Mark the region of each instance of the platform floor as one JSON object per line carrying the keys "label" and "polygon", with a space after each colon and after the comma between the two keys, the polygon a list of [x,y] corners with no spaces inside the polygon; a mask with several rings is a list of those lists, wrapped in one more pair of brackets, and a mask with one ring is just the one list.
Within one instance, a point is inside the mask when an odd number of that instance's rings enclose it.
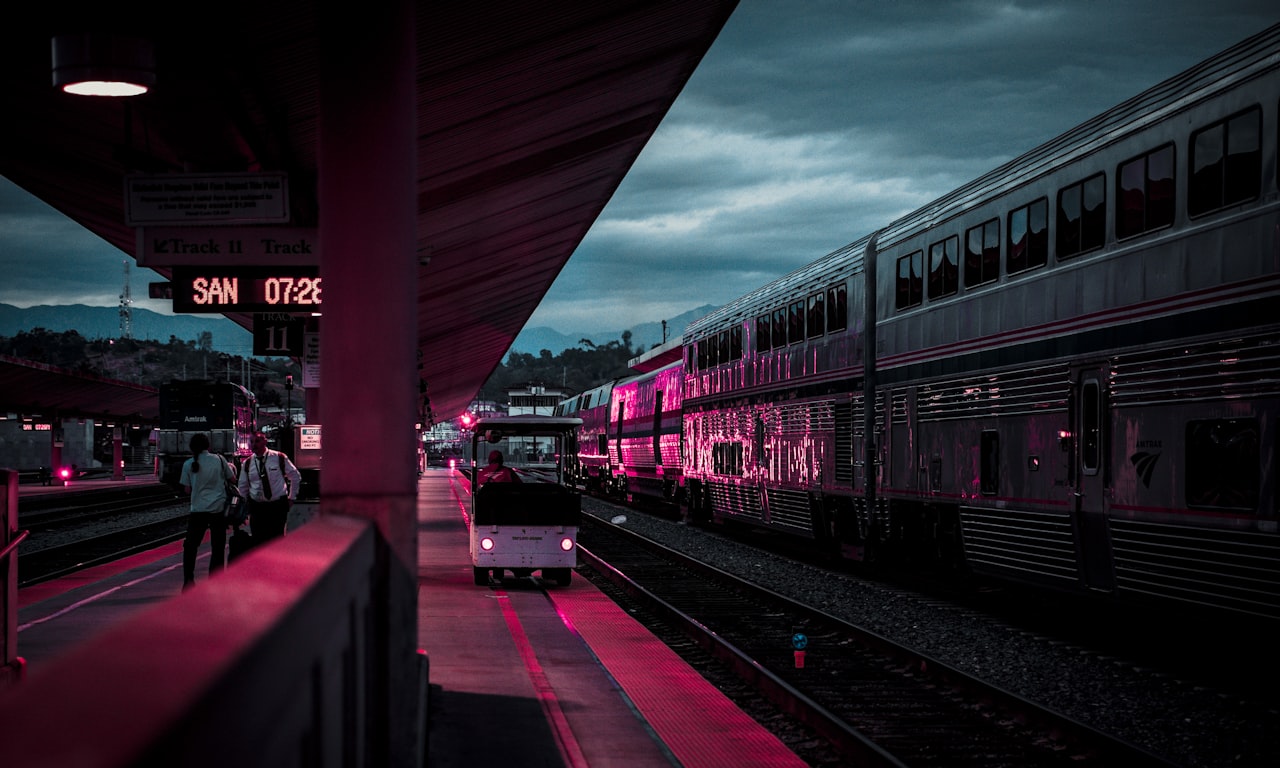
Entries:
{"label": "platform floor", "polygon": [[[510,579],[485,587],[474,585],[468,554],[464,488],[448,469],[428,469],[419,482],[419,642],[429,658],[429,713],[426,763],[433,768],[546,768],[682,766],[804,766],[804,762],[697,674],[649,632],[584,579],[576,577],[568,587],[544,587],[539,579]],[[142,607],[178,594],[181,587],[181,545],[176,543],[116,563],[19,591],[19,654],[26,658],[29,671]],[[299,505],[291,530],[317,512],[312,505]],[[198,569],[207,568],[207,549],[201,553]]]}

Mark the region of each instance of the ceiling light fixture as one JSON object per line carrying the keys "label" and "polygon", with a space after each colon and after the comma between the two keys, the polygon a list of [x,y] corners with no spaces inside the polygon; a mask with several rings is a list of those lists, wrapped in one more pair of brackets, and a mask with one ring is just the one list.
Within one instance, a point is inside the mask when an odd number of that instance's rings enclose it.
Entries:
{"label": "ceiling light fixture", "polygon": [[54,85],[71,94],[97,96],[133,96],[145,93],[156,83],[154,51],[150,42],[137,38],[96,33],[55,36],[52,40],[52,76]]}

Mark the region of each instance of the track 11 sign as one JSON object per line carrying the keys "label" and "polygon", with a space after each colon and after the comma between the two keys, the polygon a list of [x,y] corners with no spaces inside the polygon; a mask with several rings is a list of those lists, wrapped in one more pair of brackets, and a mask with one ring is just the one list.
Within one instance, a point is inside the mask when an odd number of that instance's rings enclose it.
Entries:
{"label": "track 11 sign", "polygon": [[259,356],[301,357],[303,353],[306,318],[285,313],[256,313],[254,317],[253,330],[253,355]]}

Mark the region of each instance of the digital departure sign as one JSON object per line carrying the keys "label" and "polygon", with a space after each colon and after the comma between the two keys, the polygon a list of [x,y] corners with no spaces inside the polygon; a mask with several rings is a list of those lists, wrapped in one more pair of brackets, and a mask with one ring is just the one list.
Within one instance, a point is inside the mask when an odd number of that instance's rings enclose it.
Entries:
{"label": "digital departure sign", "polygon": [[186,313],[273,312],[307,312],[320,311],[322,300],[322,282],[317,267],[309,266],[260,267],[256,266],[211,266],[207,267],[174,267],[170,278],[174,311]]}

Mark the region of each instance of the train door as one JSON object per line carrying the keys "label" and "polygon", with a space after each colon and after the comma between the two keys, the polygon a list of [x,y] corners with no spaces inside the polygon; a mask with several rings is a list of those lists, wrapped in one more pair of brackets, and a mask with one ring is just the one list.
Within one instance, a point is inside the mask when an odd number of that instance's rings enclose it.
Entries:
{"label": "train door", "polygon": [[1107,515],[1106,491],[1109,480],[1108,463],[1109,439],[1105,367],[1085,367],[1074,369],[1072,377],[1071,419],[1074,435],[1072,455],[1074,484],[1071,507],[1081,575],[1086,588],[1108,591],[1115,587]]}

